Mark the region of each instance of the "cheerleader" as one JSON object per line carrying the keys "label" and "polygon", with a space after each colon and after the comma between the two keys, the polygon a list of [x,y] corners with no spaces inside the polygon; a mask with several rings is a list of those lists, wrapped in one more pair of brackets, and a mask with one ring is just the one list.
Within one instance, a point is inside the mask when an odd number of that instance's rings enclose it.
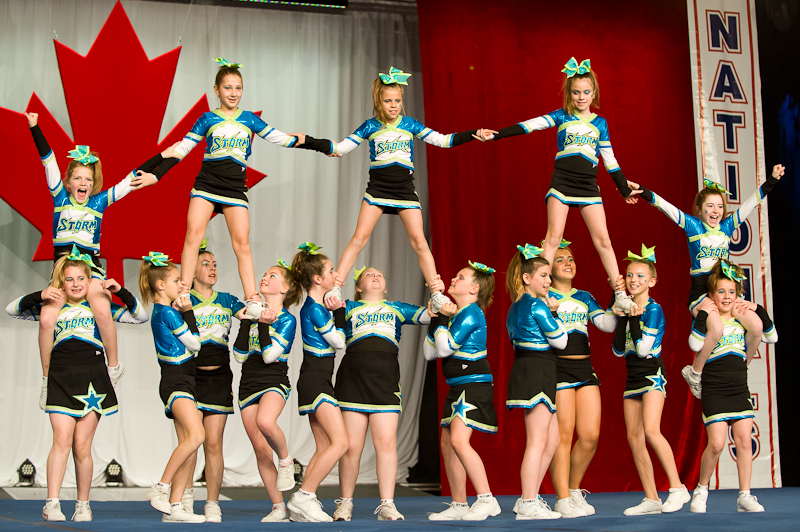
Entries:
{"label": "cheerleader", "polygon": [[[654,248],[643,247],[641,256],[629,252],[627,260],[631,260],[626,273],[626,286],[637,306],[628,317],[617,311],[619,316],[612,350],[616,356],[625,358],[627,369],[627,378],[623,402],[623,407],[628,440],[637,470],[645,492],[645,497],[640,504],[625,510],[624,515],[639,515],[678,512],[690,498],[688,491],[680,480],[671,447],[660,431],[661,418],[666,396],[665,366],[661,354],[661,345],[665,329],[665,321],[662,307],[650,297],[649,291],[657,282]],[[663,504],[657,494],[652,463],[646,445],[646,441],[653,448],[663,467],[670,483],[669,496]]]}
{"label": "cheerleader", "polygon": [[[149,160],[138,169],[133,171],[112,188],[103,191],[103,178],[100,157],[87,146],[76,146],[75,150],[70,151],[68,157],[72,159],[62,180],[56,159],[39,126],[37,113],[25,113],[33,139],[45,170],[47,184],[54,202],[53,225],[54,261],[70,253],[76,245],[80,253],[90,258],[91,277],[86,299],[92,310],[96,325],[103,340],[104,348],[114,378],[119,380],[125,369],[118,361],[116,331],[111,310],[111,297],[104,283],[106,274],[100,263],[100,243],[102,218],[106,209],[132,191],[143,187],[142,181],[155,182],[156,178],[147,172],[158,172],[157,168],[163,161],[164,157],[173,157],[171,147]],[[40,314],[39,344],[43,375],[43,380],[39,406],[43,411],[46,405],[47,381],[56,321],[64,300],[55,296],[59,291],[45,291]]]}
{"label": "cheerleader", "polygon": [[[374,117],[367,120],[352,134],[333,146],[332,156],[340,157],[359,147],[363,141],[368,140],[370,151],[370,161],[369,180],[358,217],[356,229],[340,259],[337,270],[336,287],[332,293],[325,296],[342,299],[341,287],[382,214],[398,214],[403,223],[412,246],[417,255],[423,275],[429,287],[441,277],[437,274],[434,259],[424,234],[420,203],[414,185],[414,136],[433,146],[448,148],[471,141],[477,130],[468,131],[444,135],[429,128],[410,117],[402,115],[404,87],[408,85],[407,80],[411,75],[391,67],[388,74],[380,74],[372,83],[373,109]],[[432,291],[432,311],[437,312],[448,299],[443,293]]]}
{"label": "cheerleader", "polygon": [[[445,399],[442,421],[441,448],[453,500],[448,509],[428,515],[431,521],[448,521],[453,520],[482,521],[501,512],[498,502],[492,495],[482,459],[469,443],[473,430],[494,434],[497,432],[497,420],[493,401],[493,380],[487,357],[487,332],[484,311],[491,303],[495,284],[494,269],[483,264],[470,261],[468,267],[461,270],[452,280],[448,292],[455,302],[443,304],[440,315],[431,320],[423,351],[426,361],[442,357],[442,372],[450,388]],[[467,504],[466,491],[467,476],[477,492],[477,500],[471,507]]]}
{"label": "cheerleader", "polygon": [[[599,86],[596,74],[587,58],[578,64],[573,56],[561,71],[565,73],[563,109],[507,127],[499,131],[483,130],[479,135],[483,141],[493,139],[497,140],[554,127],[558,127],[555,167],[545,200],[547,207],[548,225],[542,257],[551,265],[562,238],[570,207],[577,206],[580,210],[609,279],[616,281],[621,276],[608,232],[602,198],[596,181],[598,164],[601,156],[607,171],[627,203],[635,203],[639,190],[633,190],[622,172],[613,152],[606,120],[592,112],[591,107],[599,108]],[[623,290],[615,290],[615,296],[618,307],[628,313],[633,305]]]}
{"label": "cheerleader", "polygon": [[333,519],[322,510],[322,505],[315,493],[317,488],[348,449],[348,438],[332,383],[334,359],[337,350],[345,348],[344,325],[344,311],[340,308],[334,314],[335,322],[322,304],[324,294],[333,288],[335,274],[330,260],[318,251],[319,247],[308,241],[300,246],[291,266],[292,275],[308,295],[300,311],[300,320],[303,343],[303,361],[297,383],[299,413],[308,416],[316,446],[315,452],[307,466],[303,483],[300,489],[294,493],[287,504],[290,520],[305,522],[329,522]]}
{"label": "cheerleader", "polygon": [[356,271],[354,300],[342,302],[334,298],[327,300],[327,309],[344,308],[346,315],[345,333],[347,350],[337,371],[335,392],[347,432],[349,449],[339,462],[339,476],[341,495],[333,516],[335,521],[351,521],[353,506],[353,496],[358,476],[361,457],[368,427],[371,432],[376,454],[378,484],[381,500],[375,511],[379,520],[405,520],[394,504],[394,490],[397,477],[397,457],[396,440],[399,417],[402,407],[398,353],[402,324],[429,324],[430,317],[425,308],[397,301],[385,301],[386,281],[381,270],[366,267]]}
{"label": "cheerleader", "polygon": [[[755,313],[771,328],[772,323],[763,308],[741,298],[743,293],[742,282],[745,278],[741,267],[721,258],[711,269],[708,279],[708,298],[719,311],[719,316],[723,324],[723,334],[708,358],[703,373],[702,412],[708,436],[708,444],[702,456],[698,484],[693,493],[689,511],[697,513],[706,513],[709,481],[716,467],[721,453],[726,447],[727,435],[730,428],[735,446],[740,491],[737,502],[737,512],[763,512],[764,508],[750,492],[750,485],[752,465],[752,434],[754,415],[747,382],[748,367],[755,353],[746,343],[747,332],[737,315],[742,315],[742,306]],[[707,311],[698,311],[689,343],[693,351],[700,351],[705,341]],[[777,333],[766,336],[770,344],[777,340]]]}
{"label": "cheerleader", "polygon": [[542,480],[559,442],[559,429],[556,417],[556,387],[557,381],[556,356],[551,348],[565,349],[568,337],[557,311],[559,305],[556,299],[547,295],[550,284],[550,264],[541,256],[543,249],[528,244],[518,247],[519,252],[514,255],[507,270],[506,286],[512,301],[507,318],[507,330],[515,351],[515,358],[509,378],[507,408],[523,408],[525,412],[526,444],[521,470],[522,495],[513,508],[519,520],[536,519],[556,519],[561,517],[560,513],[552,511],[538,493]]}
{"label": "cheerleader", "polygon": [[179,444],[171,455],[160,481],[146,492],[146,497],[154,508],[163,513],[162,522],[205,523],[205,515],[197,515],[181,504],[185,488],[191,485],[195,452],[206,439],[202,415],[198,410],[196,400],[196,366],[194,358],[201,347],[196,319],[189,298],[179,298],[181,286],[178,269],[164,253],[151,252],[144,258],[139,275],[139,287],[144,303],[154,302],[151,323],[158,360],[161,370],[161,379],[159,391],[167,418],[173,419]]}
{"label": "cheerleader", "polygon": [[[711,269],[719,258],[728,258],[731,238],[735,230],[739,227],[775,186],[785,173],[785,168],[780,164],[773,167],[772,173],[762,185],[731,214],[727,216],[724,196],[731,194],[723,186],[704,178],[704,187],[695,197],[692,216],[683,212],[655,193],[634,183],[630,186],[642,190],[642,197],[665,214],[686,233],[691,261],[689,307],[694,317],[702,310],[707,314],[707,331],[703,346],[696,355],[692,365],[683,368],[682,373],[695,397],[701,398],[702,392],[701,374],[705,363],[723,333],[722,321],[718,317],[718,311],[707,296],[707,285]],[[747,310],[740,316],[734,308],[735,316],[747,331],[746,346],[751,350],[750,357],[754,354],[762,338],[768,343],[776,340],[769,337],[775,332],[758,316],[766,313]]]}
{"label": "cheerleader", "polygon": [[[254,450],[260,475],[272,502],[272,511],[260,521],[264,522],[289,522],[289,514],[281,492],[291,490],[295,485],[293,460],[289,453],[285,436],[277,422],[291,391],[291,386],[288,375],[288,361],[296,331],[296,318],[288,311],[288,307],[297,304],[302,296],[302,288],[293,277],[289,266],[279,258],[279,264],[268,269],[259,283],[260,294],[265,297],[266,305],[257,323],[245,318],[241,321],[239,333],[234,348],[234,355],[237,361],[243,364],[238,399],[239,406],[243,423]],[[277,470],[273,461],[273,450],[278,455],[279,465]]]}
{"label": "cheerleader", "polygon": [[[61,509],[59,495],[71,449],[74,458],[77,486],[77,498],[72,521],[93,521],[89,501],[89,494],[93,476],[92,441],[101,416],[112,415],[119,410],[114,388],[122,374],[107,366],[105,350],[91,307],[86,300],[92,276],[92,257],[81,253],[74,245],[71,252],[56,261],[51,286],[45,290],[22,297],[9,304],[6,310],[13,317],[38,321],[45,300],[59,301],[62,305],[57,318],[47,385],[47,401],[45,409],[49,416],[53,431],[53,443],[47,461],[47,499],[41,514],[45,521],[66,521]],[[125,303],[125,307],[111,303],[111,317],[118,322],[139,324],[148,321],[147,313],[135,297],[112,278],[103,282],[105,289],[115,294]]]}
{"label": "cheerleader", "polygon": [[[595,514],[594,507],[587,503],[580,484],[597,448],[601,422],[601,400],[599,387],[600,383],[590,360],[590,347],[588,339],[588,324],[590,320],[600,330],[607,333],[614,332],[616,325],[616,317],[610,309],[604,310],[588,292],[573,288],[572,284],[576,274],[577,265],[567,241],[563,241],[556,252],[551,275],[552,282],[548,295],[558,301],[557,313],[568,334],[567,348],[555,351],[556,357],[557,384],[556,388],[557,418],[560,436],[560,443],[550,464],[550,471],[558,498],[554,510],[564,517],[576,517]],[[573,448],[573,433],[577,430],[578,438]]]}

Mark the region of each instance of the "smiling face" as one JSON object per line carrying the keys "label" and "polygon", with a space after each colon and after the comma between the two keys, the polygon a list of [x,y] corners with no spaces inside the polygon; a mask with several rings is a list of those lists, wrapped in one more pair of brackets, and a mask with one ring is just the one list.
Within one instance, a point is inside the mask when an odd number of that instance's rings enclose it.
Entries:
{"label": "smiling face", "polygon": [[725,212],[725,208],[722,196],[718,194],[708,194],[699,207],[700,211],[699,215],[702,221],[707,225],[711,227],[716,227],[723,219]]}
{"label": "smiling face", "polygon": [[551,284],[551,279],[550,277],[551,269],[550,265],[542,264],[532,273],[523,273],[522,278],[527,292],[534,297],[544,297],[548,295],[549,288]]}
{"label": "smiling face", "polygon": [[385,116],[389,118],[390,123],[395,121],[399,115],[402,109],[402,94],[399,89],[391,88],[387,88],[382,91],[381,102],[382,109],[385,114]]}
{"label": "smiling face", "polygon": [[360,277],[360,281],[356,289],[364,299],[372,299],[376,298],[381,299],[386,290],[386,282],[382,272],[374,268],[369,268],[364,271]]}
{"label": "smiling face", "polygon": [[205,253],[199,256],[195,272],[195,281],[210,286],[214,286],[217,281],[217,264],[213,254],[209,253]]}
{"label": "smiling face", "polygon": [[214,91],[220,101],[220,109],[227,112],[232,112],[237,110],[243,89],[243,85],[242,78],[234,74],[229,74],[223,77],[221,84],[214,86]]}
{"label": "smiling face", "polygon": [[270,267],[259,282],[259,292],[263,295],[271,295],[284,294],[288,291],[289,286],[283,275],[283,269],[277,266]]}
{"label": "smiling face", "polygon": [[557,249],[554,260],[554,266],[551,271],[552,278],[559,281],[572,281],[576,274],[576,265],[573,257],[571,253],[568,249]]}
{"label": "smiling face", "polygon": [[726,278],[718,280],[715,292],[708,293],[719,310],[722,316],[727,316],[731,314],[734,304],[737,299],[737,287],[735,282],[729,279]]}
{"label": "smiling face", "polygon": [[94,180],[93,171],[89,168],[82,166],[76,166],[73,170],[64,183],[65,188],[70,195],[80,204],[85,203],[90,197]]}
{"label": "smiling face", "polygon": [[626,279],[626,286],[630,294],[635,297],[641,294],[647,294],[650,288],[656,284],[656,280],[652,275],[651,269],[647,264],[641,263],[633,263],[627,268]]}
{"label": "smiling face", "polygon": [[576,79],[571,84],[570,91],[570,95],[577,114],[584,115],[590,114],[590,108],[594,100],[595,91],[591,80],[586,78],[582,79]]}
{"label": "smiling face", "polygon": [[71,303],[76,303],[84,299],[88,291],[89,284],[91,279],[87,275],[84,269],[76,266],[67,266],[64,271],[64,280],[62,288],[66,293],[67,300]]}

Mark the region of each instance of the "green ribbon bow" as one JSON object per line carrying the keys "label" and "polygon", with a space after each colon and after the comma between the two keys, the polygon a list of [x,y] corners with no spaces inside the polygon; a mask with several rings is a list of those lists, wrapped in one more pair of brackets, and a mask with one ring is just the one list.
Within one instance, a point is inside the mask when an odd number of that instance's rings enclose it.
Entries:
{"label": "green ribbon bow", "polygon": [[82,261],[87,263],[92,266],[94,265],[91,255],[87,254],[82,254],[79,250],[76,245],[73,245],[69,255],[67,259],[77,261]]}
{"label": "green ribbon bow", "polygon": [[488,274],[493,274],[496,270],[484,264],[478,262],[468,261],[469,266],[478,271]]}
{"label": "green ribbon bow", "polygon": [[[558,246],[558,249],[563,249],[567,247],[571,244],[571,241],[566,241],[566,240],[562,238],[562,239]],[[542,240],[540,244],[540,245],[543,249],[544,246],[544,240]]]}
{"label": "green ribbon bow", "polygon": [[366,269],[367,268],[365,264],[361,269],[355,269],[354,281],[357,283],[358,282],[358,278]]}
{"label": "green ribbon bow", "polygon": [[722,194],[730,195],[732,193],[727,190],[720,184],[710,180],[704,177],[703,182],[705,187],[710,189],[715,190]]}
{"label": "green ribbon bow", "polygon": [[85,165],[94,163],[100,160],[94,155],[90,153],[90,147],[86,145],[76,145],[74,150],[69,151],[68,157],[73,159]]}
{"label": "green ribbon bow", "polygon": [[204,238],[201,243],[200,247],[199,248],[199,252],[203,252],[207,250],[208,246],[208,242],[209,240],[208,238]]}
{"label": "green ribbon bow", "polygon": [[320,254],[318,250],[322,248],[311,242],[304,242],[297,248],[306,252],[312,255]]}
{"label": "green ribbon bow", "polygon": [[142,256],[143,260],[151,264],[151,265],[159,267],[168,266],[170,259],[166,254],[159,252],[151,252],[146,256]]}
{"label": "green ribbon bow", "polygon": [[529,260],[535,258],[540,255],[543,251],[543,249],[526,243],[524,247],[520,245],[516,247],[526,260]]}
{"label": "green ribbon bow", "polygon": [[735,266],[724,261],[721,262],[721,267],[723,274],[731,280],[735,282],[741,283],[742,281],[748,279],[743,274],[739,275]]}
{"label": "green ribbon bow", "polygon": [[642,252],[641,256],[637,255],[630,251],[628,251],[628,256],[624,260],[647,260],[656,263],[656,259],[654,251],[655,246],[649,248],[642,244]]}
{"label": "green ribbon bow", "polygon": [[584,74],[590,72],[591,68],[589,59],[585,59],[578,64],[575,58],[572,56],[561,71],[567,74],[568,78],[573,76],[577,74]]}
{"label": "green ribbon bow", "polygon": [[228,67],[235,68],[242,68],[244,64],[238,63],[231,63],[226,60],[226,59],[220,57],[216,57],[218,58],[211,59],[221,65]]}
{"label": "green ribbon bow", "polygon": [[277,257],[277,261],[280,266],[290,271],[291,271],[291,265],[287,264],[284,260],[279,257]]}
{"label": "green ribbon bow", "polygon": [[403,72],[402,70],[390,67],[388,75],[381,73],[380,72],[379,77],[383,83],[387,85],[396,83],[403,85],[409,85],[406,81],[411,75]]}

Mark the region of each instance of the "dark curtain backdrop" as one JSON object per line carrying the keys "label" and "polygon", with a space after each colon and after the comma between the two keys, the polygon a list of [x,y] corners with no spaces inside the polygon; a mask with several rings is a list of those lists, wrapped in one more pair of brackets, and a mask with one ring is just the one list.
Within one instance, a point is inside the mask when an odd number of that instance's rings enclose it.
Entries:
{"label": "dark curtain backdrop", "polygon": [[[612,145],[626,177],[644,184],[684,210],[690,210],[697,186],[687,15],[685,0],[653,2],[621,1],[573,6],[556,2],[451,0],[418,0],[426,124],[443,133],[481,127],[497,129],[555,110],[563,105],[561,67],[572,56],[590,59],[599,79],[601,108],[597,112],[608,120]],[[514,354],[504,326],[510,300],[504,288],[506,268],[517,244],[538,243],[546,232],[545,197],[556,151],[555,128],[494,143],[475,143],[449,150],[428,148],[429,189],[432,244],[438,270],[448,280],[471,259],[497,268],[495,302],[486,312],[489,331],[488,352],[494,378],[499,431],[496,435],[476,433],[471,441],[484,460],[494,494],[520,493],[519,469],[526,441],[522,411],[505,409],[506,389]],[[620,265],[628,249],[638,252],[642,243],[656,247],[659,282],[650,295],[663,306],[668,324],[662,348],[669,383],[661,430],[672,445],[682,481],[693,488],[705,439],[699,402],[693,399],[679,372],[692,359],[687,344],[691,321],[686,305],[689,287],[689,259],[684,233],[661,213],[643,201],[634,206],[626,205],[603,168],[598,175],[612,240]],[[611,355],[611,337],[590,327],[593,363],[602,384],[603,417],[598,451],[581,486],[591,491],[642,490],[626,439],[622,402],[626,371],[624,361]],[[604,305],[612,293],[579,211],[572,208],[564,236],[573,243],[578,270],[575,287],[588,290]],[[658,489],[666,489],[669,483],[652,451]],[[439,375],[440,410],[447,385]],[[548,475],[542,492],[553,493]],[[442,470],[443,493],[450,492]]]}

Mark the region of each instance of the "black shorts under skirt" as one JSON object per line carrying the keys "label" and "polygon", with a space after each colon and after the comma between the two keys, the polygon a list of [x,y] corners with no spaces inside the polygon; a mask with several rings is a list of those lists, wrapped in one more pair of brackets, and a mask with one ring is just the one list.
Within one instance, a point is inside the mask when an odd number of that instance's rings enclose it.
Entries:
{"label": "black shorts under skirt", "polygon": [[400,373],[397,355],[385,352],[347,352],[344,357],[338,369],[336,377],[335,396],[342,410],[370,413],[381,413],[390,412],[399,414],[402,409],[402,402],[400,390]]}
{"label": "black shorts under skirt", "polygon": [[596,183],[596,176],[587,175],[583,176],[575,176],[577,175],[566,176],[557,171],[552,174],[550,187],[544,201],[547,201],[551,195],[566,205],[575,206],[580,206],[598,204],[602,204],[602,199],[599,188]]}
{"label": "black shorts under skirt", "polygon": [[573,389],[577,389],[586,386],[599,386],[600,382],[595,372],[589,357],[582,359],[573,359],[561,357],[557,357],[556,361],[557,375],[557,385],[556,390]]}
{"label": "black shorts under skirt", "polygon": [[318,357],[304,353],[304,357],[296,387],[298,395],[298,411],[302,415],[316,412],[320,405],[326,402],[338,407],[332,382],[334,356]]}
{"label": "black shorts under skirt", "polygon": [[667,381],[665,375],[665,368],[664,363],[661,357],[653,358],[642,358],[633,353],[625,357],[627,368],[627,377],[625,390],[623,396],[625,398],[633,398],[638,397],[650,391],[661,391],[666,398],[666,387]]}
{"label": "black shorts under skirt", "polygon": [[363,200],[372,205],[384,207],[384,214],[398,214],[399,210],[408,209],[421,209],[419,198],[414,186],[413,170],[397,165],[393,165],[386,168],[370,170],[370,177]]}
{"label": "black shorts under skirt", "polygon": [[473,429],[488,433],[497,433],[497,417],[493,402],[493,383],[473,383],[451,386],[445,400],[442,417],[440,424],[443,428],[449,426],[454,418],[459,418],[467,426]]}
{"label": "black shorts under skirt", "polygon": [[556,388],[557,380],[556,355],[550,350],[541,352],[517,349],[515,353],[515,359],[510,372],[506,405],[508,409],[517,408],[533,409],[539,403],[545,404],[552,413],[556,413]]}
{"label": "black shorts under skirt", "polygon": [[288,374],[288,363],[277,361],[270,364],[265,364],[262,357],[258,354],[253,354],[243,363],[238,398],[239,408],[243,409],[257,403],[263,395],[269,392],[278,393],[287,402],[291,390],[291,386]]}
{"label": "black shorts under skirt", "polygon": [[180,398],[186,398],[196,402],[196,368],[195,361],[193,358],[179,365],[160,363],[161,369],[161,379],[159,387],[159,393],[164,407],[166,418],[173,419],[172,408],[174,401]]}
{"label": "black shorts under skirt", "polygon": [[48,376],[46,405],[45,412],[63,414],[78,418],[82,418],[93,411],[105,416],[112,415],[118,411],[118,401],[107,370],[102,350],[98,354],[93,350],[87,352],[76,361],[74,354],[59,362],[57,353],[53,354]]}
{"label": "black shorts under skirt", "polygon": [[234,413],[232,388],[233,374],[229,365],[223,365],[216,369],[212,370],[208,370],[196,369],[195,387],[197,395],[195,397],[198,409],[207,412],[215,414],[230,414]]}
{"label": "black shorts under skirt", "polygon": [[745,359],[737,355],[726,355],[706,363],[702,375],[702,401],[703,421],[705,425],[723,421],[734,421],[738,419],[754,418],[754,413],[747,381],[747,367]]}

